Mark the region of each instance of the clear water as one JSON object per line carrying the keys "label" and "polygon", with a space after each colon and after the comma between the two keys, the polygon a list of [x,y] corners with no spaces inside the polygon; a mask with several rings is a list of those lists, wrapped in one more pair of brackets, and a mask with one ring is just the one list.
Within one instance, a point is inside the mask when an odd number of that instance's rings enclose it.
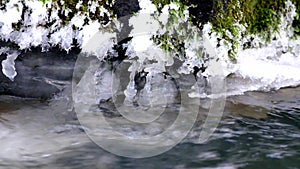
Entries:
{"label": "clear water", "polygon": [[300,88],[288,88],[270,92],[249,92],[243,95],[228,97],[223,118],[217,130],[208,142],[199,145],[195,140],[199,131],[197,124],[184,141],[171,150],[161,155],[150,158],[140,159],[132,159],[113,155],[103,150],[89,139],[84,132],[83,127],[76,121],[76,116],[72,113],[71,102],[67,96],[70,92],[66,88],[63,94],[50,101],[43,101],[24,99],[7,96],[0,96],[0,168],[7,169],[22,168],[41,168],[45,169],[59,168],[64,169],[101,168],[143,168],[147,169],[158,168],[231,168],[300,168],[300,146],[300,115]]}

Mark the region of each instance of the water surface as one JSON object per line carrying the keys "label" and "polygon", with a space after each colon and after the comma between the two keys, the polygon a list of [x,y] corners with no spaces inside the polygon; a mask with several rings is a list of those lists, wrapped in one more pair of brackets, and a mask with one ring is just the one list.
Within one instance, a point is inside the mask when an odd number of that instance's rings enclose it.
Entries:
{"label": "water surface", "polygon": [[[6,96],[0,96],[0,150],[0,168],[6,169],[21,168],[60,168],[64,169],[101,168],[143,168],[147,169],[158,168],[225,168],[300,168],[300,146],[300,124],[300,88],[287,88],[271,92],[249,92],[239,96],[233,96],[228,98],[223,118],[216,131],[210,139],[203,144],[197,144],[200,129],[196,125],[184,141],[171,150],[161,155],[150,158],[140,159],[132,159],[113,155],[103,150],[89,139],[77,120],[72,108],[70,98],[63,96],[58,96],[50,101],[43,101]],[[125,130],[129,133],[135,131]]]}

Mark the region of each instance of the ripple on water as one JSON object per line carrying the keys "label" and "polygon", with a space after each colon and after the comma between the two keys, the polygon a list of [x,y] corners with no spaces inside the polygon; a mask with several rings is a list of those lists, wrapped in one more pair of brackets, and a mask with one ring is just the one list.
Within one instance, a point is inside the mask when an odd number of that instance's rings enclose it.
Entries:
{"label": "ripple on water", "polygon": [[[0,139],[1,143],[0,162],[0,168],[40,168],[44,169],[53,168],[138,168],[150,169],[155,168],[267,168],[274,166],[280,168],[298,168],[300,164],[298,163],[300,152],[300,125],[299,111],[300,99],[300,90],[285,89],[269,93],[249,93],[242,96],[230,97],[227,102],[224,116],[212,138],[203,144],[199,144],[195,141],[199,135],[203,118],[199,118],[199,124],[191,132],[189,136],[185,141],[166,153],[155,157],[140,160],[118,157],[106,152],[90,141],[86,135],[82,132],[83,128],[72,117],[68,116],[69,106],[63,98],[58,98],[50,102],[25,101],[16,98],[10,99],[2,98],[0,111],[6,109],[0,116],[6,120],[0,122]],[[163,123],[167,120],[166,116],[152,126],[151,130],[143,126],[122,128],[118,130],[131,134],[159,133]],[[121,118],[112,115],[111,122],[117,122]],[[144,129],[145,133],[135,133]],[[66,115],[56,115],[62,112]],[[170,108],[177,109],[178,105]]]}

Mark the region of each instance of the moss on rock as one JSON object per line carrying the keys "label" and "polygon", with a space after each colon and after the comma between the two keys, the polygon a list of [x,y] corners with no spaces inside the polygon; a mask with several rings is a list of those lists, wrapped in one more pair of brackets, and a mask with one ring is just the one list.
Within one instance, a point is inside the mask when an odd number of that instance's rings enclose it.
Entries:
{"label": "moss on rock", "polygon": [[[237,58],[238,47],[244,44],[239,44],[239,41],[244,37],[250,35],[254,35],[263,39],[264,41],[269,42],[274,34],[279,32],[281,21],[281,16],[285,14],[286,10],[285,9],[287,0],[230,0],[226,1],[222,0],[207,0],[206,2],[191,0],[186,0],[178,2],[175,0],[153,0],[153,2],[157,7],[159,11],[166,5],[175,2],[186,6],[189,11],[189,16],[194,25],[201,29],[203,25],[209,21],[212,25],[212,31],[217,32],[221,38],[225,40],[229,48],[228,53],[229,58],[233,61]],[[290,0],[296,7],[297,16],[293,23],[294,32],[299,35],[300,33],[300,0]],[[251,47],[251,45],[246,45],[247,47]]]}
{"label": "moss on rock", "polygon": [[213,29],[217,31],[222,33],[226,30],[228,30],[234,34],[235,31],[232,24],[238,23],[244,25],[246,28],[246,34],[252,34],[259,35],[263,37],[269,41],[271,36],[274,32],[279,31],[280,17],[285,7],[286,0],[229,0],[228,3],[227,8],[224,7],[223,3],[217,0],[217,11],[211,22],[213,25]]}

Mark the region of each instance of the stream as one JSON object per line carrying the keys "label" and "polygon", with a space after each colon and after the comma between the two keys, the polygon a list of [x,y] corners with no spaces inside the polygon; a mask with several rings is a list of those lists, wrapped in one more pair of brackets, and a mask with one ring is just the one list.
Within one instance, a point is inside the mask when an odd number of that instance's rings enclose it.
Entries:
{"label": "stream", "polygon": [[[43,101],[35,99],[27,99],[4,95],[0,96],[0,138],[1,142],[0,149],[0,168],[6,169],[21,168],[40,168],[45,169],[50,168],[71,169],[94,168],[163,168],[167,169],[182,168],[272,168],[300,168],[299,159],[300,145],[299,141],[300,135],[299,129],[300,97],[300,88],[287,88],[270,92],[247,92],[243,95],[228,97],[223,117],[217,129],[208,141],[201,144],[197,143],[197,135],[199,135],[199,129],[196,124],[187,137],[177,146],[163,154],[154,157],[141,159],[134,159],[116,156],[102,149],[85,134],[84,127],[80,125],[72,108],[72,102],[70,98],[70,85],[54,98],[49,101]],[[132,133],[139,129],[126,131]],[[119,118],[114,116],[110,119]]]}
{"label": "stream", "polygon": [[[0,144],[0,169],[153,169],[258,169],[291,169],[300,168],[300,56],[300,40],[298,36],[291,38],[292,26],[296,8],[289,0],[286,4],[287,15],[282,16],[278,31],[268,43],[257,37],[247,37],[243,39],[226,39],[215,33],[210,23],[201,25],[201,31],[187,18],[188,10],[180,11],[176,4],[172,3],[162,9],[165,13],[155,14],[156,6],[147,0],[132,0],[126,4],[127,1],[119,0],[113,8],[120,9],[116,14],[118,18],[107,26],[91,20],[85,27],[86,18],[76,15],[69,24],[60,28],[60,24],[47,29],[40,26],[48,11],[39,0],[28,5],[28,10],[35,9],[32,15],[26,15],[26,24],[30,26],[11,33],[14,20],[10,20],[14,13],[24,15],[13,2],[8,3],[8,12],[2,12],[1,16],[6,19],[1,36],[5,37],[0,42]],[[192,9],[201,20],[206,21],[212,14],[211,3]],[[210,127],[210,121],[217,125],[210,136],[207,140],[201,141],[206,124]],[[228,53],[238,45],[236,61],[230,60]],[[54,23],[59,22],[58,16],[50,14],[48,20]],[[236,24],[234,28],[240,31],[238,36],[242,36],[243,25]],[[162,140],[156,135],[162,135],[169,129],[166,140]],[[243,44],[249,42],[252,48],[244,48]],[[213,103],[214,99],[220,99],[220,103]],[[150,143],[145,137],[155,140]],[[160,146],[151,149],[158,142]],[[99,141],[105,141],[102,147]]]}

